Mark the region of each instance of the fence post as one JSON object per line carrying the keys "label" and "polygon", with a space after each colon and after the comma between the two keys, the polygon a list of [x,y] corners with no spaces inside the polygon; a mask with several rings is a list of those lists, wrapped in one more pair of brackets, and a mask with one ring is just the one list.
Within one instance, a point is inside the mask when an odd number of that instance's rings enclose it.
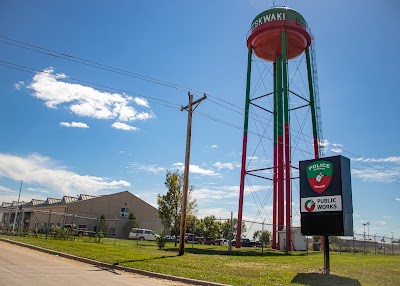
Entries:
{"label": "fence post", "polygon": [[264,226],[265,218],[262,224],[262,231],[261,236],[262,250],[262,254],[263,256],[264,248],[264,238],[263,240],[264,236],[263,238],[264,234]]}
{"label": "fence post", "polygon": [[376,233],[374,236],[374,240],[375,252],[375,256],[377,254],[376,250],[377,246],[376,237]]}
{"label": "fence post", "polygon": [[233,212],[231,211],[230,231],[229,236],[229,253],[231,256],[232,248],[232,243],[233,227]]}
{"label": "fence post", "polygon": [[114,245],[116,245],[117,235],[118,225],[118,221],[116,218],[115,223],[115,235],[114,233],[115,236]]}
{"label": "fence post", "polygon": [[[138,229],[141,229],[140,228],[140,218],[138,221]],[[139,244],[139,237],[137,240],[137,248]],[[138,231],[139,231],[140,230],[138,230]]]}
{"label": "fence post", "polygon": [[353,246],[353,253],[355,256],[355,248],[354,244],[355,238],[353,234],[353,244],[352,242]]}
{"label": "fence post", "polygon": [[195,235],[196,237],[195,232],[195,221],[194,219],[193,225],[193,229],[192,242],[193,242],[192,245],[192,249],[193,249],[195,241]]}

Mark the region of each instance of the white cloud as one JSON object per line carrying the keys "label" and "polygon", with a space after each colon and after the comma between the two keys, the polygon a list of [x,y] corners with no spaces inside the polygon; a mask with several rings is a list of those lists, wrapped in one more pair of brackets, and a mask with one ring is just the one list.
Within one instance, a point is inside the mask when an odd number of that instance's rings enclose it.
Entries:
{"label": "white cloud", "polygon": [[49,191],[41,188],[28,188],[27,190],[32,192],[39,193],[47,194],[50,193]]}
{"label": "white cloud", "polygon": [[141,173],[141,172],[145,173],[156,174],[165,173],[166,171],[166,169],[158,165],[153,164],[149,165],[146,165],[134,163],[129,167],[133,170],[130,172],[137,173]]}
{"label": "white cloud", "polygon": [[[337,147],[343,147],[343,145],[338,143],[332,143],[327,140],[328,139],[324,139],[320,141],[319,144],[322,147],[327,149],[325,150],[328,150],[335,153],[341,153],[344,151],[340,148]],[[327,148],[331,146],[335,147],[333,148]]]}
{"label": "white cloud", "polygon": [[26,85],[25,84],[23,81],[19,81],[19,82],[15,84],[15,88],[18,90],[19,90]]}
{"label": "white cloud", "polygon": [[116,122],[111,125],[111,126],[116,129],[128,131],[138,131],[139,129],[137,128],[124,123],[118,122]]}
{"label": "white cloud", "polygon": [[142,106],[149,107],[148,102],[147,100],[143,98],[135,97],[132,101],[136,103],[138,105]]}
{"label": "white cloud", "polygon": [[393,169],[389,169],[383,170],[376,168],[370,168],[358,169],[352,168],[351,172],[353,176],[367,182],[375,182],[390,183],[394,182],[399,179],[400,174],[400,170]]}
{"label": "white cloud", "polygon": [[80,128],[88,128],[90,127],[86,124],[81,122],[77,122],[73,121],[72,123],[66,122],[60,122],[60,125],[65,127]]}
{"label": "white cloud", "polygon": [[400,198],[395,198],[395,200],[400,202]]}
{"label": "white cloud", "polygon": [[[56,74],[52,67],[45,69],[43,73],[38,73],[34,76],[31,84],[26,86],[29,89],[33,90],[32,96],[45,101],[45,105],[50,108],[56,108],[61,105],[66,106],[76,115],[89,117],[99,119],[117,119],[121,121],[125,121],[146,120],[154,117],[153,112],[139,112],[132,106],[128,104],[132,103],[144,107],[149,107],[147,100],[139,97],[132,98],[124,94],[112,93],[100,91],[90,87],[74,83],[69,83],[61,80],[68,77],[64,74]],[[15,85],[18,90],[24,85],[20,82]]]}
{"label": "white cloud", "polygon": [[217,148],[219,146],[215,144],[210,147],[212,148]]}
{"label": "white cloud", "polygon": [[362,158],[364,157],[358,158],[352,158],[353,161],[360,162],[371,163],[369,162],[376,163],[400,163],[400,157],[396,156],[390,156],[392,157],[380,158]]}
{"label": "white cloud", "polygon": [[[203,208],[202,207],[201,212],[198,216],[200,218],[205,218],[203,217],[214,215],[217,219],[218,220],[220,218],[224,220],[229,219],[230,219],[231,214],[229,210],[222,208]],[[236,215],[235,213],[234,215]]]}
{"label": "white cloud", "polygon": [[120,189],[131,185],[129,182],[121,180],[118,181],[100,177],[85,175],[80,175],[69,170],[64,166],[48,157],[43,156],[38,154],[34,154],[22,157],[8,154],[0,153],[0,177],[3,177],[18,181],[23,177],[24,183],[32,184],[36,184],[46,189],[51,190],[60,195],[75,195],[78,193],[85,193],[94,194],[101,190]]}
{"label": "white cloud", "polygon": [[259,158],[255,156],[250,156],[245,159],[250,160],[256,160]]}
{"label": "white cloud", "polygon": [[0,186],[0,192],[12,193],[16,193],[16,191],[9,188],[8,187]]}
{"label": "white cloud", "polygon": [[[197,189],[195,188],[193,192],[194,193],[194,197],[200,200],[203,199],[207,200],[214,199],[218,199],[237,198],[239,195],[239,190],[240,190],[239,186],[220,186],[222,187],[208,188],[203,188]],[[244,190],[245,194],[249,194],[252,192],[266,191],[270,189],[270,187],[268,186],[256,185],[251,187],[247,186],[246,186]]]}
{"label": "white cloud", "polygon": [[219,169],[227,169],[231,170],[235,168],[236,167],[240,166],[240,165],[232,163],[225,163],[217,162],[212,165]]}
{"label": "white cloud", "polygon": [[189,167],[190,173],[203,175],[212,176],[218,176],[221,174],[216,173],[212,170],[206,169],[204,169],[196,165],[190,165]]}
{"label": "white cloud", "polygon": [[[197,174],[209,176],[220,176],[220,174],[218,173],[216,173],[212,170],[208,169],[204,169],[196,165],[190,165],[189,168],[191,174]],[[184,164],[180,162],[176,163],[174,163],[173,166],[179,167],[179,170],[184,171]]]}

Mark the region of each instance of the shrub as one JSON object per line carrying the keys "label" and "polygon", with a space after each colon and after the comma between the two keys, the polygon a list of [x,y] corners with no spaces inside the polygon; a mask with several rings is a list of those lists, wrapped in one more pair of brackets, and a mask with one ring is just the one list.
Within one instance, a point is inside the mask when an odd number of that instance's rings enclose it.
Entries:
{"label": "shrub", "polygon": [[160,236],[156,238],[156,243],[157,245],[159,250],[164,249],[165,245],[167,241],[164,236]]}

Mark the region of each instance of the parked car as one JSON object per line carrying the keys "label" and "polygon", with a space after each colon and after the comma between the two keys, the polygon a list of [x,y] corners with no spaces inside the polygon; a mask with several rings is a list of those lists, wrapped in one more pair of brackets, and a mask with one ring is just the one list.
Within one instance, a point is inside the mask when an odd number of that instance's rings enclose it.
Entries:
{"label": "parked car", "polygon": [[148,229],[144,229],[132,228],[129,234],[129,239],[137,239],[141,241],[147,240],[150,241],[155,241],[158,236],[159,238],[159,235],[154,233],[153,231]]}
{"label": "parked car", "polygon": [[211,237],[207,237],[204,241],[204,244],[212,245],[216,245],[217,244],[217,240],[216,239]]}
{"label": "parked car", "polygon": [[216,245],[222,245],[220,246],[224,245],[227,246],[229,245],[229,241],[225,239],[216,239],[215,241]]}
{"label": "parked car", "polygon": [[[167,235],[165,235],[164,238],[165,238],[167,242],[175,242],[175,236]],[[176,241],[179,242],[179,237],[176,237]]]}
{"label": "parked car", "polygon": [[195,234],[187,233],[185,237],[185,242],[188,243],[203,244],[204,240],[204,238],[202,237],[196,236]]}
{"label": "parked car", "polygon": [[[241,247],[256,247],[257,245],[255,241],[251,241],[250,239],[246,238],[241,238],[240,241]],[[236,240],[232,240],[232,244],[230,245],[235,246],[236,244]]]}

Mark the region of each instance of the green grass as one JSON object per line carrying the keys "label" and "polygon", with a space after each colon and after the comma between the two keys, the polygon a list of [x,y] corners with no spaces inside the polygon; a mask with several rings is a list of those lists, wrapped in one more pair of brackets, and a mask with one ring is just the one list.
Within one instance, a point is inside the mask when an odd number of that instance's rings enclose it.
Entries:
{"label": "green grass", "polygon": [[0,236],[26,243],[79,256],[114,264],[161,273],[234,285],[308,285],[312,286],[341,285],[382,285],[389,286],[400,285],[400,256],[369,255],[331,252],[331,276],[322,274],[323,268],[323,255],[319,253],[308,253],[296,252],[287,256],[280,252],[270,250],[261,255],[261,249],[248,249],[234,250],[229,257],[226,246],[215,246],[197,245],[193,248],[188,244],[184,256],[178,256],[178,249],[174,247],[173,243],[167,243],[165,250],[158,250],[155,243],[145,242],[137,245],[136,241],[118,240],[114,246],[114,239],[103,239],[101,243],[95,243],[84,237],[74,241],[67,241],[41,238]]}

